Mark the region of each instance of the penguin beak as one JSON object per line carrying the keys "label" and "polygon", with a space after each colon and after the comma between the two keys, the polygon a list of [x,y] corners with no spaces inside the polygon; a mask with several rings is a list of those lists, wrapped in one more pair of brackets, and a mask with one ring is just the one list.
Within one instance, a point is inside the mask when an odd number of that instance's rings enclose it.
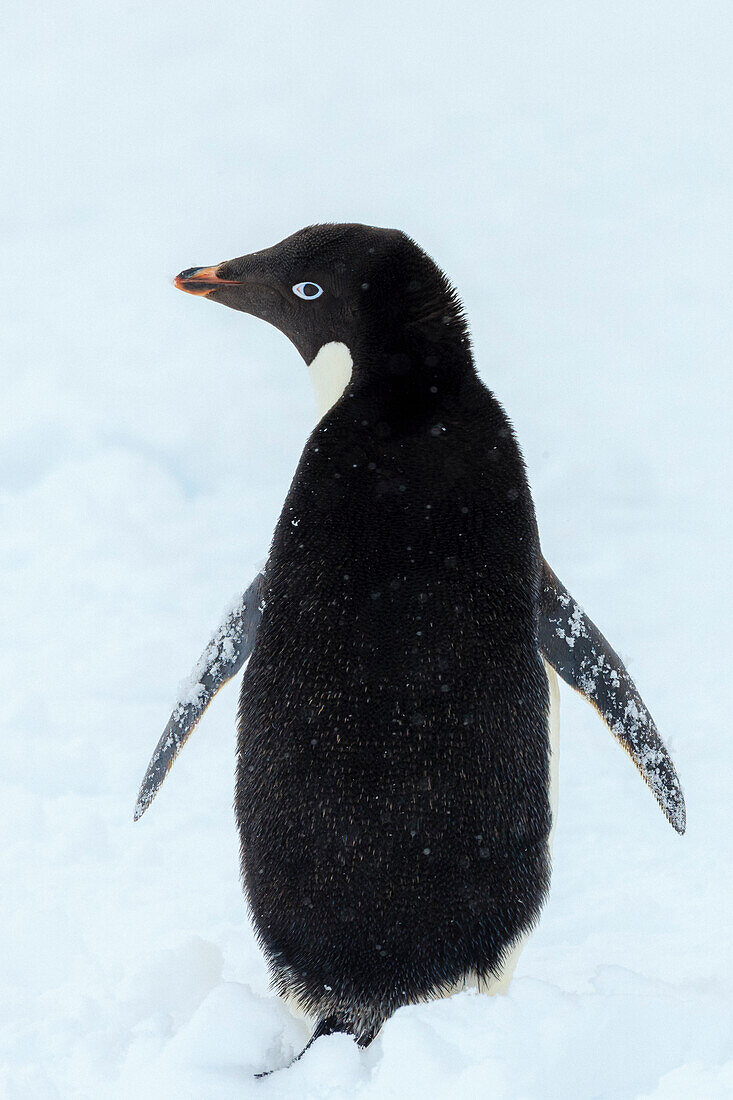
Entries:
{"label": "penguin beak", "polygon": [[220,278],[217,273],[220,265],[212,267],[202,267],[186,269],[174,278],[174,284],[178,289],[197,296],[206,296],[216,289],[225,286],[235,286],[241,284],[236,280],[229,280]]}
{"label": "penguin beak", "polygon": [[256,253],[225,261],[210,267],[196,267],[183,270],[173,281],[176,288],[198,297],[202,297],[257,318],[273,325],[294,343],[308,363],[314,357],[320,343],[309,359],[312,338],[304,353],[304,339],[311,333],[309,328],[303,329],[303,321],[299,311],[293,308],[291,300],[296,298],[287,292],[288,278],[283,281],[282,272],[274,271],[269,249],[260,254]]}

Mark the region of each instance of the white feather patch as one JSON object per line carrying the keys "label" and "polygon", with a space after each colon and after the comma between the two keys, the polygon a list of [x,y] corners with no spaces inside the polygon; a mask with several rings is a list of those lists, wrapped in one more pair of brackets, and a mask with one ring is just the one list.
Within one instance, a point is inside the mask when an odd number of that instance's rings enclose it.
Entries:
{"label": "white feather patch", "polygon": [[319,421],[340,397],[351,379],[353,364],[351,353],[345,344],[333,341],[323,345],[308,367],[316,399]]}

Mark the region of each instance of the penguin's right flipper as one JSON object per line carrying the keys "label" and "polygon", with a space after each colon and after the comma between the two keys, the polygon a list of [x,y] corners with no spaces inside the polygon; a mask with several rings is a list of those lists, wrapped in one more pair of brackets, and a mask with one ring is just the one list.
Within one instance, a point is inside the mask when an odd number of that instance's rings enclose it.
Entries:
{"label": "penguin's right flipper", "polygon": [[590,701],[597,710],[615,737],[630,756],[674,829],[681,835],[685,832],[686,820],[685,802],[676,770],[652,719],[622,661],[596,626],[585,614],[543,559],[540,600],[539,639],[542,654],[564,681]]}
{"label": "penguin's right flipper", "polygon": [[259,573],[229,612],[207,646],[188,681],[187,689],[177,703],[153,754],[139,791],[133,819],[139,820],[156,795],[178,754],[188,739],[217,691],[237,673],[252,652],[263,609],[262,601],[264,573]]}

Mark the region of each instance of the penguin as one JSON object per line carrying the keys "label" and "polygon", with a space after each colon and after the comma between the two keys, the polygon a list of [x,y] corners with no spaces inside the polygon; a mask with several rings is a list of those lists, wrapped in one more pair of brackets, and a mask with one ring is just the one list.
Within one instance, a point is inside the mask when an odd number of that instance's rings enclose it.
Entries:
{"label": "penguin", "polygon": [[268,562],[215,638],[197,670],[204,687],[175,710],[143,783],[135,815],[140,817],[214,692],[248,659],[240,694],[235,809],[241,841],[242,875],[252,918],[278,992],[317,1020],[313,1037],[342,1030],[366,1046],[397,1007],[446,994],[471,980],[490,991],[505,987],[523,940],[537,922],[549,885],[556,758],[551,741],[557,687],[552,665],[595,704],[638,765],[675,828],[684,831],[684,803],[674,767],[621,661],[543,561],[526,469],[507,414],[477,375],[462,303],[445,275],[413,240],[399,231],[352,224],[307,227],[271,248],[211,267],[186,269],[176,279],[177,287],[266,320],[288,336],[308,365],[322,415],[304,450],[275,532]]}

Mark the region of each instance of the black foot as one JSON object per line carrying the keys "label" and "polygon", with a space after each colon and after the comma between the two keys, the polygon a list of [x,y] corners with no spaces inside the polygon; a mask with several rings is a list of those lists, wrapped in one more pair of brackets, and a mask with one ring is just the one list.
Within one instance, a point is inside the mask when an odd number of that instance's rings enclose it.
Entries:
{"label": "black foot", "polygon": [[[341,1033],[352,1034],[360,1048],[366,1048],[371,1042],[375,1036],[377,1028],[373,1029],[365,1035],[356,1037],[347,1025],[334,1016],[330,1016],[319,1021],[309,1041],[300,1053],[286,1066],[280,1069],[289,1068],[302,1058],[305,1053],[318,1038],[335,1033]],[[254,1075],[255,1079],[264,1078],[279,1070],[268,1070]]]}

